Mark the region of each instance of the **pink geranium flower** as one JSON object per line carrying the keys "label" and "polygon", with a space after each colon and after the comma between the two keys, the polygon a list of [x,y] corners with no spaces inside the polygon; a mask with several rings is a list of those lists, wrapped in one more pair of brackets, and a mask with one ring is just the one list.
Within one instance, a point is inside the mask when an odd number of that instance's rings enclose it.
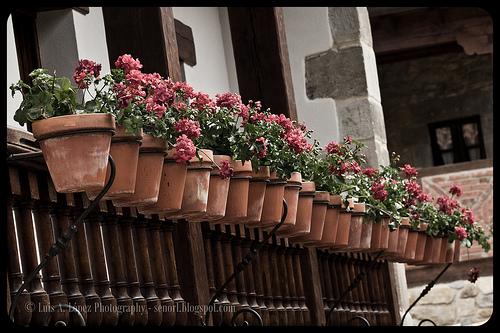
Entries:
{"label": "pink geranium flower", "polygon": [[183,134],[177,138],[175,146],[176,152],[174,153],[174,157],[177,163],[185,163],[191,160],[196,154],[196,149],[191,139],[190,139],[184,134]]}
{"label": "pink geranium flower", "polygon": [[142,69],[142,65],[138,59],[134,59],[131,55],[127,54],[126,54],[119,56],[115,62],[115,66],[119,69],[123,69],[125,73],[128,73],[133,70],[138,70]]}
{"label": "pink geranium flower", "polygon": [[175,130],[180,133],[182,134],[186,134],[189,138],[193,139],[197,138],[201,135],[201,131],[200,126],[198,121],[194,121],[189,119],[179,119],[175,125]]}
{"label": "pink geranium flower", "polygon": [[462,190],[458,185],[454,185],[450,188],[449,193],[453,194],[451,195],[457,195],[455,196],[460,197],[462,194]]}
{"label": "pink geranium flower", "polygon": [[221,165],[220,166],[220,170],[219,172],[222,179],[226,179],[232,177],[234,173],[234,170],[230,165],[228,161],[222,161]]}

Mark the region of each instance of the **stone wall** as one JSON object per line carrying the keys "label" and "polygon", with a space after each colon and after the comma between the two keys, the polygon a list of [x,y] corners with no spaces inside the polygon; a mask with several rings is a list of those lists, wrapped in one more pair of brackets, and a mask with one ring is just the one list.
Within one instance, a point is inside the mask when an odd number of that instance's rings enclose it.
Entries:
{"label": "stone wall", "polygon": [[385,123],[388,149],[401,155],[402,161],[406,161],[418,167],[428,167],[433,166],[433,162],[428,123],[465,117],[479,114],[481,118],[481,125],[487,158],[493,158],[493,137],[492,70],[492,59],[491,54],[479,55],[467,55],[463,53],[454,52],[444,54],[379,64],[378,68],[380,87]]}
{"label": "stone wall", "polygon": [[[493,311],[493,276],[484,276],[478,278],[475,284],[465,280],[460,280],[449,283],[439,283],[435,285],[427,295],[423,297],[415,307],[410,312],[411,318],[405,319],[405,325],[417,325],[421,319],[432,319],[438,326],[451,325],[463,326],[474,325],[479,325],[487,321],[490,317]],[[418,297],[425,286],[420,286],[409,288],[410,304]]]}

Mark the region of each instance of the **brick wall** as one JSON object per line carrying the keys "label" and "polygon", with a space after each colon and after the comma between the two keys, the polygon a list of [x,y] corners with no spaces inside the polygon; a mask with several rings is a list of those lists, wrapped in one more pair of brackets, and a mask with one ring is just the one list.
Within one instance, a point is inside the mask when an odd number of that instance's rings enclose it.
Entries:
{"label": "brick wall", "polygon": [[[457,184],[461,186],[463,190],[462,196],[458,199],[461,204],[472,209],[477,220],[488,234],[491,234],[493,223],[493,167],[482,168],[434,175],[424,176],[420,178],[423,190],[428,192],[435,198],[448,194],[448,190],[453,184]],[[486,254],[479,245],[475,244],[468,251],[463,247],[461,251],[461,261],[486,257],[491,257],[493,254],[493,248]],[[492,238],[490,243],[493,244]]]}

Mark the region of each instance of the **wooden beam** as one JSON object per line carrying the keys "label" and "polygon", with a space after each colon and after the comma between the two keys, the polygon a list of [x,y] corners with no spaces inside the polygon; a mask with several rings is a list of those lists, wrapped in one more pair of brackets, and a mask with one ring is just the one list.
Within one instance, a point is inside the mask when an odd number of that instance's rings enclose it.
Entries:
{"label": "wooden beam", "polygon": [[243,100],[259,100],[274,113],[283,113],[293,119],[297,119],[286,38],[283,19],[283,12],[281,7],[228,7],[228,13],[239,88]]}
{"label": "wooden beam", "polygon": [[301,258],[301,264],[305,297],[307,306],[310,314],[310,324],[317,326],[324,326],[326,322],[321,285],[319,268],[317,256],[317,250],[314,248],[304,248]]}
{"label": "wooden beam", "polygon": [[185,63],[191,66],[196,66],[196,54],[194,40],[192,30],[190,27],[184,24],[180,21],[174,18],[175,25],[175,29],[180,60]]}
{"label": "wooden beam", "polygon": [[156,72],[164,76],[169,76],[174,80],[178,80],[181,78],[179,61],[173,16],[171,7],[103,7],[103,12],[108,50],[109,60],[113,65],[118,56],[127,53],[139,59],[143,65],[143,72]]}

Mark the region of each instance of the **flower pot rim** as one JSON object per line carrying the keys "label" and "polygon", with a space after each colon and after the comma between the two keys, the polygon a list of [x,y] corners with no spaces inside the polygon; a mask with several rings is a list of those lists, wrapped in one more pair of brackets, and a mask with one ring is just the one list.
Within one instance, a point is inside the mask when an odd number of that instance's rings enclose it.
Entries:
{"label": "flower pot rim", "polygon": [[313,201],[313,204],[328,204],[329,202],[329,197],[330,195],[328,191],[316,191],[315,194]]}
{"label": "flower pot rim", "polygon": [[139,150],[139,153],[161,153],[165,154],[167,149],[166,141],[164,139],[155,137],[149,134],[144,134],[142,141],[142,144]]}
{"label": "flower pot rim", "polygon": [[58,116],[39,120],[32,122],[33,137],[38,141],[39,141],[51,138],[77,134],[78,133],[107,132],[111,132],[111,135],[114,135],[116,128],[115,119],[113,115],[105,113],[90,113],[88,114],[77,114]]}
{"label": "flower pot rim", "polygon": [[314,195],[316,189],[315,187],[315,183],[312,181],[302,181],[301,186],[302,184],[302,187],[299,193],[299,195]]}
{"label": "flower pot rim", "polygon": [[112,142],[130,142],[137,141],[142,144],[142,139],[144,135],[143,129],[141,127],[138,134],[131,133],[127,133],[125,127],[121,125],[117,124],[116,123],[116,128],[114,136],[112,138]]}
{"label": "flower pot rim", "polygon": [[269,166],[259,166],[257,170],[256,171],[252,169],[252,173],[251,175],[253,180],[255,180],[268,181],[270,178],[270,170]]}

